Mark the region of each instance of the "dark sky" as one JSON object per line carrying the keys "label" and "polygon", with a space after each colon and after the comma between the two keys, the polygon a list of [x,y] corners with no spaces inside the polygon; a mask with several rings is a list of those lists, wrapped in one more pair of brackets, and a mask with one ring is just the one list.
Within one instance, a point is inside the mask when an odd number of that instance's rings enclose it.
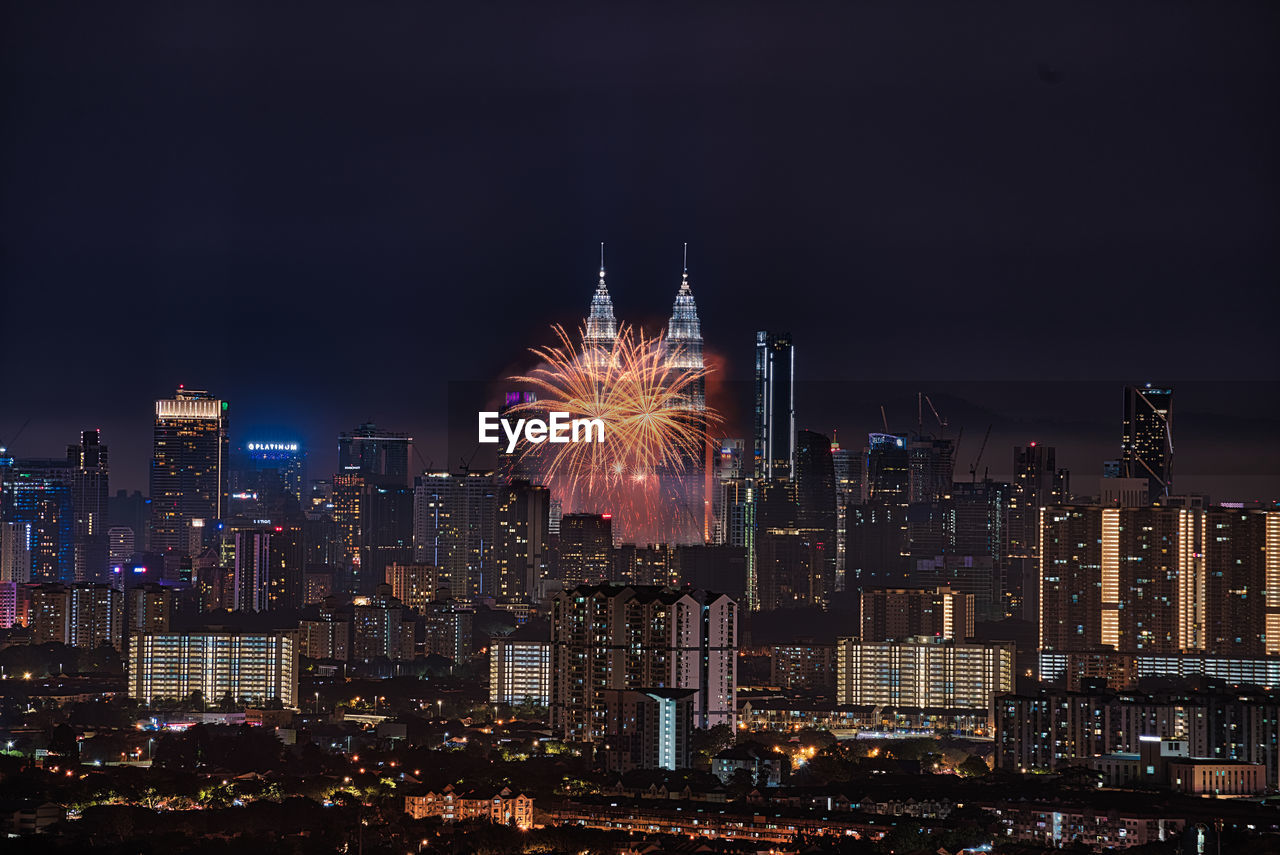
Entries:
{"label": "dark sky", "polygon": [[233,442],[270,433],[298,435],[313,449],[313,477],[334,466],[334,434],[368,418],[418,435],[425,458],[445,464],[446,383],[500,377],[530,345],[547,343],[546,323],[578,323],[592,294],[598,241],[608,242],[609,280],[620,318],[652,325],[670,312],[684,240],[708,343],[739,379],[749,370],[753,329],[791,330],[810,389],[799,421],[850,435],[878,427],[878,407],[840,405],[854,397],[891,397],[896,429],[911,426],[915,390],[933,390],[967,421],[966,443],[994,422],[992,475],[1008,470],[1009,444],[1031,431],[1066,448],[1082,474],[1115,453],[1122,381],[1178,383],[1181,451],[1203,490],[1280,495],[1277,305],[1280,5],[1184,3],[680,4],[554,6],[544,3],[69,4],[5,3],[0,23],[0,443],[32,420],[13,448],[20,455],[56,455],[81,426],[100,426],[113,449],[114,486],[145,489],[152,401],[183,382],[231,400]]}

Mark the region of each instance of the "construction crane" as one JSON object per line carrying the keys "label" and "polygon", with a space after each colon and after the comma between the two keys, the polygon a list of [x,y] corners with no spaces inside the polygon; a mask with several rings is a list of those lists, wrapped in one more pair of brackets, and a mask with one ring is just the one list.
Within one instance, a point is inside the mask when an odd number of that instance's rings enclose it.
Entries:
{"label": "construction crane", "polygon": [[923,399],[929,406],[939,424],[941,432],[941,438],[945,438],[948,425],[948,421],[941,416],[936,408],[933,404],[928,395],[923,395]]}
{"label": "construction crane", "polygon": [[993,426],[989,424],[985,434],[976,458],[970,467],[971,483],[976,483],[976,474],[977,468],[981,460]]}
{"label": "construction crane", "polygon": [[888,424],[887,417],[884,405],[881,405],[880,409],[882,416],[882,420],[884,427],[884,431],[886,434],[890,433]]}

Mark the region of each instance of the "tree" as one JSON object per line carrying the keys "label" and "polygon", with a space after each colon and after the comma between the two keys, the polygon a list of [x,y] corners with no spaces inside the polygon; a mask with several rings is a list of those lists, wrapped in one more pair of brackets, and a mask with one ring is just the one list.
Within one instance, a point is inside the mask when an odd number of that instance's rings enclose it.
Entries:
{"label": "tree", "polygon": [[735,739],[735,735],[731,727],[726,724],[720,724],[708,729],[694,729],[690,735],[690,745],[693,768],[705,770],[710,769],[713,757],[721,751],[733,746]]}
{"label": "tree", "polygon": [[986,775],[990,770],[985,761],[981,758],[975,755],[970,755],[956,768],[961,775],[968,777],[978,777]]}

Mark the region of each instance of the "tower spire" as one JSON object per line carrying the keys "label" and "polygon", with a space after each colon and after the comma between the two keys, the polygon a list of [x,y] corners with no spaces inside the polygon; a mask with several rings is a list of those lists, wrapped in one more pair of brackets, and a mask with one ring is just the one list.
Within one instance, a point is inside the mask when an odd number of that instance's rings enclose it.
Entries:
{"label": "tower spire", "polygon": [[586,321],[584,333],[584,344],[590,348],[596,348],[605,353],[611,351],[616,334],[616,322],[611,298],[606,285],[604,258],[604,242],[600,243],[600,263],[598,285],[592,299],[589,315]]}
{"label": "tower spire", "polygon": [[605,288],[605,260],[604,251],[605,245],[603,241],[600,242],[600,257],[599,280],[599,288]]}
{"label": "tower spire", "polygon": [[683,292],[689,290],[687,257],[688,243],[684,241],[683,248],[683,266],[681,290]]}

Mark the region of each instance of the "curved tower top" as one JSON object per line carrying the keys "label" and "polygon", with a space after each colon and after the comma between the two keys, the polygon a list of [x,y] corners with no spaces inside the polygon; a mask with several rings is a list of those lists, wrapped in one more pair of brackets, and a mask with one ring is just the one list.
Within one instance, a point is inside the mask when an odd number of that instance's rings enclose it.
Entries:
{"label": "curved tower top", "polygon": [[[676,368],[694,371],[699,371],[704,368],[703,342],[696,305],[689,282],[687,263],[687,242],[684,247],[684,265],[681,284],[676,296],[671,317],[667,326],[666,345],[673,351],[669,363]],[[703,409],[705,405],[705,381],[701,377],[692,385],[690,402],[695,409]]]}

